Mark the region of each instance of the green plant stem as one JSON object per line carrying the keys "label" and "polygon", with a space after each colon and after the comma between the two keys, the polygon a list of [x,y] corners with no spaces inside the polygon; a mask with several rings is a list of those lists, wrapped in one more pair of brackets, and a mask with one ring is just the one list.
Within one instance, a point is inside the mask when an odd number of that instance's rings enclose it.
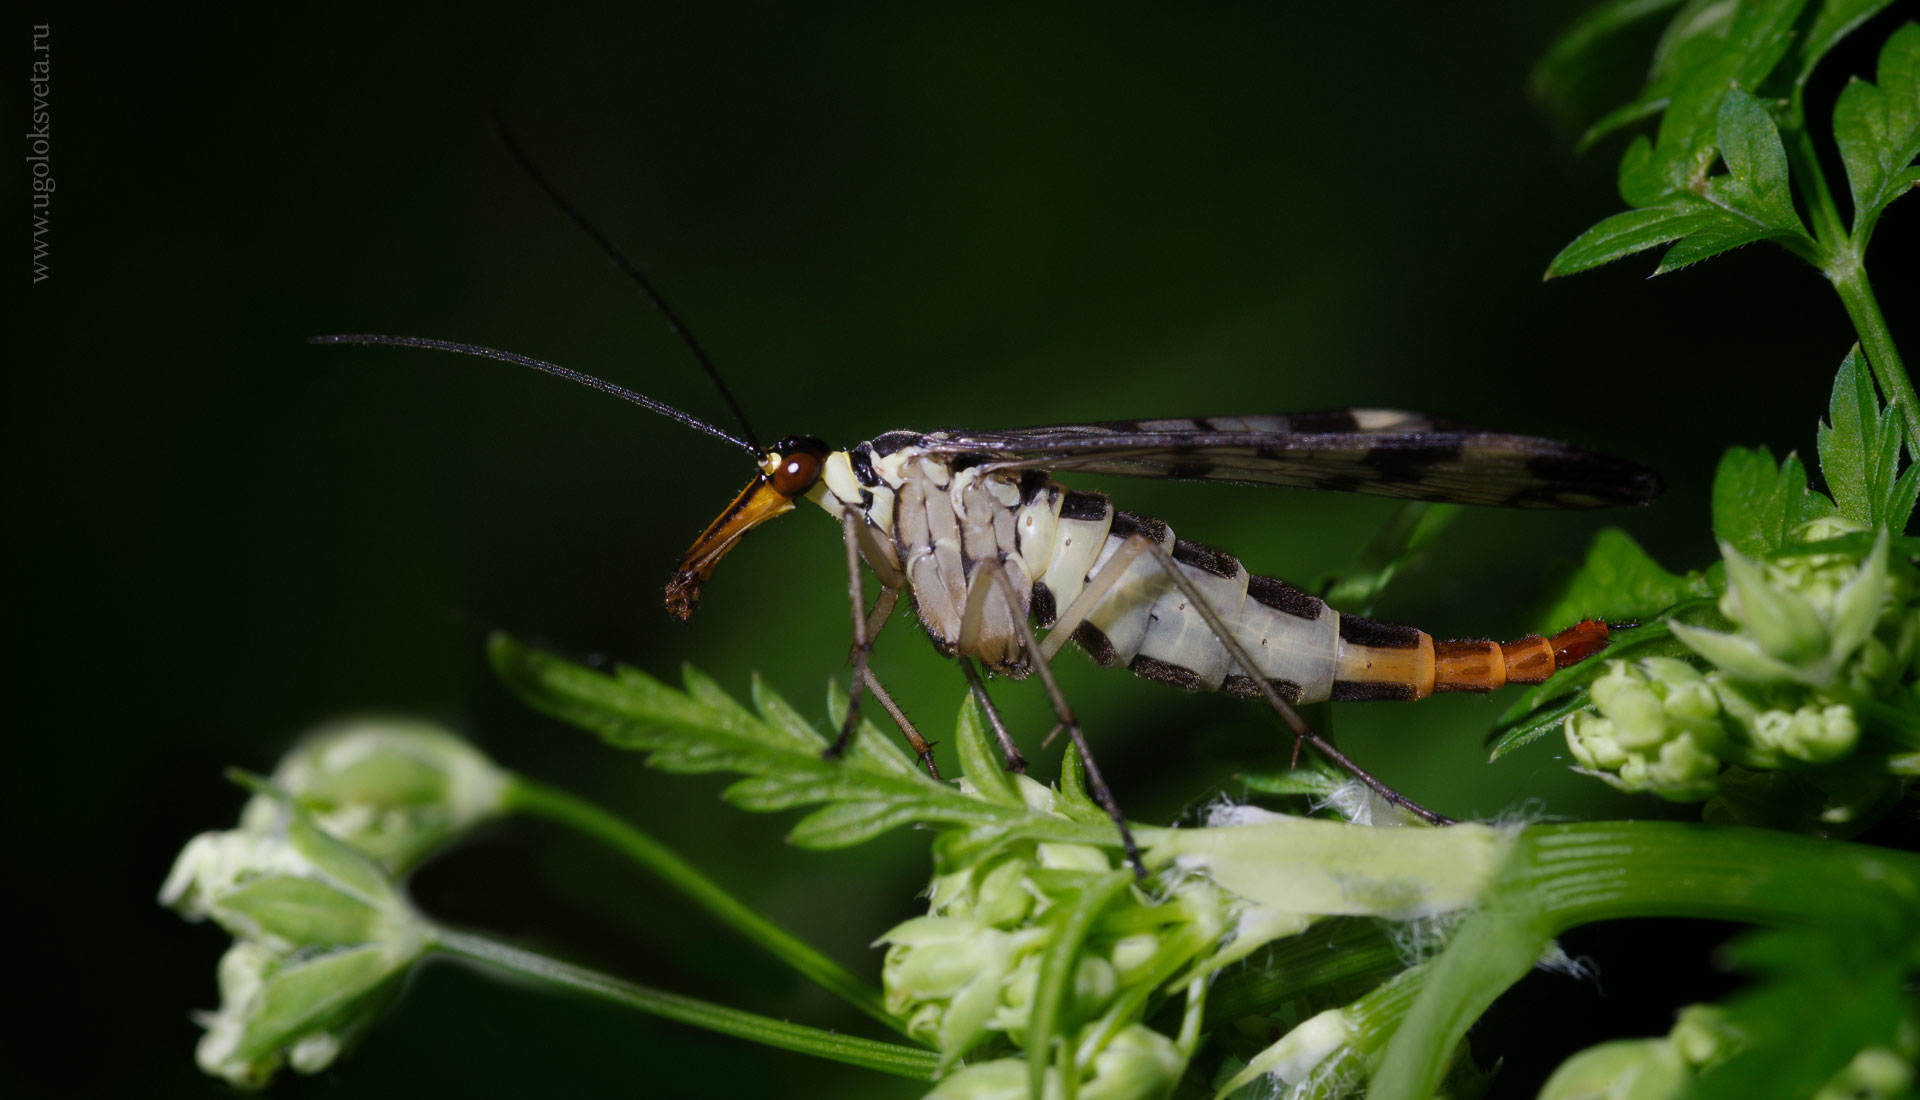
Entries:
{"label": "green plant stem", "polygon": [[1624,917],[1673,916],[1724,919],[1764,925],[1846,925],[1876,919],[1911,929],[1920,915],[1920,855],[1753,829],[1650,822],[1609,822],[1531,827],[1515,838],[1512,857],[1477,911],[1460,926],[1432,967],[1426,986],[1388,1047],[1370,1094],[1378,1100],[1410,1100],[1431,1096],[1444,1076],[1447,1056],[1489,1004],[1535,965],[1558,933],[1583,923]]}
{"label": "green plant stem", "polygon": [[747,906],[659,841],[618,817],[570,793],[517,776],[507,795],[508,809],[558,822],[604,843],[651,872],[728,927],[869,1016],[904,1034],[904,1024],[886,1011],[881,993],[839,964]]}
{"label": "green plant stem", "polygon": [[1817,153],[1804,124],[1803,91],[1796,87],[1791,100],[1791,114],[1781,127],[1792,175],[1803,185],[1815,237],[1829,256],[1848,242],[1848,235],[1826,176],[1819,164]]}
{"label": "green plant stem", "polygon": [[1827,274],[1840,297],[1859,336],[1873,374],[1887,402],[1900,410],[1911,454],[1920,436],[1920,401],[1905,369],[1858,255],[1850,250],[1844,263],[1829,267]]}
{"label": "green plant stem", "polygon": [[933,1080],[937,1056],[924,1050],[843,1035],[775,1019],[637,985],[484,937],[445,929],[434,930],[432,945],[436,951],[667,1019],[762,1044],[918,1080]]}
{"label": "green plant stem", "polygon": [[1920,405],[1866,276],[1864,264],[1864,240],[1855,240],[1847,231],[1832,190],[1804,122],[1803,91],[1796,86],[1790,103],[1789,116],[1783,121],[1782,134],[1793,177],[1800,182],[1821,256],[1820,266],[1840,296],[1864,348],[1874,376],[1888,402],[1899,406],[1908,440],[1920,446]]}

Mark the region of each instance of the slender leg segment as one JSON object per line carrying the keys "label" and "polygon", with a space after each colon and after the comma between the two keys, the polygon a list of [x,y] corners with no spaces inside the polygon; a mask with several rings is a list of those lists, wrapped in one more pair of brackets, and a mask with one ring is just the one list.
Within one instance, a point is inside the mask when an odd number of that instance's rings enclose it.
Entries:
{"label": "slender leg segment", "polygon": [[1001,748],[1007,771],[1024,774],[1028,765],[1022,753],[1006,728],[1002,718],[987,692],[984,683],[971,659],[963,653],[956,658],[968,682],[971,693],[985,714]]}
{"label": "slender leg segment", "polygon": [[[1454,824],[1454,820],[1426,808],[1401,794],[1371,775],[1335,748],[1308,725],[1293,707],[1283,700],[1264,676],[1254,675],[1246,677],[1296,736],[1296,754],[1299,741],[1307,742],[1326,757],[1382,797],[1434,825]],[[1133,535],[1128,542],[1137,541],[1152,554],[1162,569],[1197,611],[1240,669],[1249,670],[1258,668],[1234,634],[1198,587],[1179,569],[1166,549],[1141,535]]]}
{"label": "slender leg segment", "polygon": [[934,743],[926,741],[883,687],[870,669],[864,670],[864,681],[868,690],[887,712],[901,731],[931,778],[939,782],[941,778],[932,754]]}
{"label": "slender leg segment", "polygon": [[1090,791],[1096,801],[1108,814],[1120,832],[1123,848],[1137,878],[1145,880],[1146,873],[1134,838],[1107,785],[1074,714],[1051,671],[1050,662],[1042,655],[1027,615],[1019,605],[1019,599],[997,562],[984,562],[978,568],[1001,592],[1019,632],[1025,651],[1036,656],[1033,665],[1043,683],[1058,720],[1072,741],[1083,763]]}
{"label": "slender leg segment", "polygon": [[849,583],[854,639],[848,658],[853,667],[847,712],[836,741],[823,752],[825,758],[835,758],[843,753],[858,723],[862,690],[871,692],[894,721],[930,776],[937,781],[941,778],[932,755],[933,745],[919,733],[870,670],[868,662],[873,640],[888,620],[897,603],[900,592],[898,586],[885,584],[871,611],[865,609],[857,517],[850,510],[843,518],[843,531],[848,554]]}
{"label": "slender leg segment", "polygon": [[[842,517],[848,568],[854,642],[851,654],[853,669],[850,681],[848,706],[839,734],[833,743],[822,755],[834,759],[843,753],[858,723],[861,698],[869,680],[868,663],[872,640],[864,596],[858,538],[859,517],[849,509]],[[883,596],[880,602],[887,604],[886,610],[890,612],[892,603]]]}
{"label": "slender leg segment", "polygon": [[1139,535],[1126,540],[1111,556],[1055,621],[1040,649],[1032,651],[1039,655],[1043,663],[1051,660],[1071,637],[1080,625],[1126,572],[1129,565],[1148,546],[1148,540]]}

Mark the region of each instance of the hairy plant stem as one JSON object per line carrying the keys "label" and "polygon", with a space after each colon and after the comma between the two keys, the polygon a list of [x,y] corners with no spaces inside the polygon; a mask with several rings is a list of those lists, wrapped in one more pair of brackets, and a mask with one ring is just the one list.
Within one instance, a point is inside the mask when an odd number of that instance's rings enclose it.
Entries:
{"label": "hairy plant stem", "polygon": [[905,1035],[905,1025],[886,1011],[880,991],[740,901],[676,853],[626,821],[570,793],[517,776],[506,797],[509,809],[561,823],[609,846],[652,873],[728,927],[865,1014]]}
{"label": "hairy plant stem", "polygon": [[1466,919],[1434,962],[1425,988],[1389,1044],[1370,1094],[1378,1100],[1409,1100],[1431,1096],[1443,1078],[1450,1053],[1492,1001],[1536,965],[1557,934],[1582,923],[1627,917],[1670,916],[1722,919],[1762,925],[1857,923],[1870,912],[1898,927],[1910,927],[1920,904],[1920,855],[1753,829],[1651,822],[1606,822],[1531,827],[1517,835],[1510,860],[1477,912]]}
{"label": "hairy plant stem", "polygon": [[933,1080],[938,1057],[924,1050],[833,1033],[634,984],[509,945],[487,937],[438,928],[433,933],[432,948],[439,953],[471,961],[670,1020],[770,1046],[922,1081]]}

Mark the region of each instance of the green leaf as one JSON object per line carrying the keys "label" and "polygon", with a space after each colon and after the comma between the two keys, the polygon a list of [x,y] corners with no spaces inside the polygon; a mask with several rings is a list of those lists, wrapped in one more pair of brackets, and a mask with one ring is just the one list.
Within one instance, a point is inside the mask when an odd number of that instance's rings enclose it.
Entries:
{"label": "green leaf", "polygon": [[1374,537],[1362,553],[1354,569],[1326,588],[1324,599],[1335,607],[1350,608],[1363,615],[1370,614],[1374,604],[1398,572],[1435,541],[1461,511],[1456,505],[1409,502],[1400,506],[1389,521]]}
{"label": "green leaf", "polygon": [[[1708,29],[1684,40],[1673,51],[1672,71],[1678,75],[1642,176],[1646,181],[1657,181],[1663,195],[1687,191],[1702,181],[1718,147],[1722,103],[1733,86],[1756,87],[1773,71],[1793,43],[1795,24],[1807,0],[1755,0],[1737,5],[1723,37],[1716,38]],[[1636,206],[1653,205],[1623,192],[1623,197]]]}
{"label": "green leaf", "polygon": [[1670,573],[1653,560],[1624,530],[1606,527],[1595,538],[1583,563],[1569,580],[1560,597],[1541,619],[1552,630],[1589,618],[1612,620],[1648,617],[1689,597],[1706,595],[1709,590],[1705,580],[1697,574],[1681,576]]}
{"label": "green leaf", "polygon": [[1667,274],[1728,251],[1764,240],[1780,238],[1782,234],[1768,228],[1737,220],[1724,215],[1712,225],[1678,243],[1664,254],[1655,274]]}
{"label": "green leaf", "polygon": [[1716,149],[1727,168],[1727,173],[1685,182],[1687,189],[1678,189],[1670,167],[1645,138],[1637,139],[1622,156],[1620,193],[1640,209],[1612,215],[1565,248],[1549,266],[1548,277],[1578,272],[1669,241],[1678,241],[1665,254],[1654,274],[1664,274],[1730,250],[1762,240],[1777,240],[1803,258],[1813,259],[1816,249],[1794,209],[1787,158],[1776,123],[1761,102],[1736,86],[1721,90],[1713,141],[1703,148],[1707,156],[1703,173]]}
{"label": "green leaf", "polygon": [[1805,468],[1795,453],[1776,465],[1768,449],[1732,447],[1724,454],[1715,475],[1712,491],[1713,530],[1719,539],[1733,544],[1741,553],[1751,557],[1767,556],[1785,544],[1789,535],[1810,517],[1807,513],[1808,488]]}
{"label": "green leaf", "polygon": [[1882,211],[1896,198],[1915,187],[1920,175],[1910,168],[1920,153],[1920,25],[1908,22],[1891,35],[1883,47],[1878,61],[1878,85],[1856,80],[1843,89],[1835,106],[1834,133],[1848,177],[1854,206],[1853,238],[1856,251],[1863,249]]}
{"label": "green leaf", "polygon": [[1726,91],[1718,114],[1717,139],[1729,176],[1709,181],[1709,197],[1765,226],[1783,232],[1805,234],[1805,230],[1795,210],[1788,180],[1788,163],[1777,125],[1761,102],[1737,86]]}
{"label": "green leaf", "polygon": [[[1817,1094],[1861,1051],[1870,1048],[1900,1049],[1900,1033],[1920,1010],[1920,1000],[1912,992],[1920,967],[1913,928],[1920,925],[1920,915],[1908,911],[1904,928],[1864,919],[1841,926],[1819,926],[1755,933],[1735,943],[1729,953],[1737,968],[1762,975],[1762,981],[1732,997],[1723,1007],[1725,1033],[1738,1037],[1738,1047],[1708,1065],[1687,1095],[1694,1100],[1740,1100],[1761,1095],[1810,1096]],[[1883,905],[1866,909],[1876,917]]]}
{"label": "green leaf", "polygon": [[861,844],[893,829],[919,820],[919,810],[916,806],[881,802],[844,802],[827,806],[809,813],[798,821],[788,835],[789,841],[799,847],[812,850],[834,849]]}
{"label": "green leaf", "polygon": [[1550,263],[1545,278],[1561,277],[1584,271],[1689,235],[1728,220],[1728,216],[1691,195],[1676,197],[1663,205],[1621,212],[1604,219],[1565,247]]}
{"label": "green leaf", "polygon": [[1859,26],[1891,5],[1892,0],[1824,0],[1811,25],[1795,51],[1796,85],[1804,85],[1822,57]]}
{"label": "green leaf", "polygon": [[1609,112],[1593,124],[1578,144],[1577,151],[1584,151],[1609,134],[1629,124],[1667,109],[1682,73],[1703,64],[1709,64],[1720,52],[1734,11],[1733,6],[1711,0],[1690,0],[1668,24],[1657,43],[1644,88],[1633,100]]}
{"label": "green leaf", "polygon": [[1920,490],[1920,466],[1910,465],[1904,474],[1896,474],[1904,436],[1902,425],[1894,410],[1881,405],[1864,358],[1857,345],[1844,360],[1836,376],[1827,420],[1816,432],[1822,472],[1839,514],[1855,523],[1903,532]]}
{"label": "green leaf", "polygon": [[1111,819],[1091,796],[1086,786],[1084,765],[1075,746],[1068,744],[1063,752],[1055,809],[1077,821],[1094,824]]}
{"label": "green leaf", "polygon": [[1653,17],[1680,5],[1681,0],[1608,0],[1586,11],[1551,44],[1529,75],[1530,91],[1566,122],[1576,123],[1590,117],[1598,98],[1617,72],[1630,62],[1623,54],[1634,47],[1631,32],[1647,23]]}
{"label": "green leaf", "polygon": [[1281,772],[1245,774],[1237,776],[1250,791],[1270,795],[1287,796],[1300,795],[1315,799],[1324,799],[1352,780],[1350,776],[1338,771],[1316,754],[1309,754],[1296,766]]}
{"label": "green leaf", "polygon": [[[743,707],[698,673],[689,672],[687,692],[677,691],[632,668],[600,673],[496,634],[489,653],[503,682],[533,708],[597,734],[611,745],[647,753],[649,765],[679,772],[733,772],[745,776],[727,789],[726,798],[745,809],[764,812],[823,805],[827,808],[802,819],[791,836],[796,845],[828,847],[857,843],[909,822],[933,823],[977,831],[982,843],[1004,843],[1011,838],[1034,838],[1117,848],[1120,838],[1110,823],[1085,824],[1031,811],[1015,797],[1014,803],[991,802],[934,780],[905,762],[904,756],[870,723],[862,722],[846,755],[834,761],[821,758],[827,738],[757,679],[753,691],[758,714]],[[994,764],[976,777],[1004,784],[1007,776]]]}
{"label": "green leaf", "polygon": [[963,700],[957,722],[957,740],[962,772],[982,799],[1008,806],[1023,806],[1024,802],[1011,777],[1004,769],[986,733],[980,710],[973,696],[969,693]]}

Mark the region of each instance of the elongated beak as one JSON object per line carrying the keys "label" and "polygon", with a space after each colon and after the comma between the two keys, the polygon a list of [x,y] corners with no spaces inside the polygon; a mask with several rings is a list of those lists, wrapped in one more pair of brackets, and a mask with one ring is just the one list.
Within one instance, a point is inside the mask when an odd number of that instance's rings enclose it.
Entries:
{"label": "elongated beak", "polygon": [[747,531],[794,508],[794,500],[774,489],[766,476],[758,474],[718,518],[714,520],[687,551],[666,590],[666,606],[670,613],[682,621],[689,619],[702,587],[720,560]]}

